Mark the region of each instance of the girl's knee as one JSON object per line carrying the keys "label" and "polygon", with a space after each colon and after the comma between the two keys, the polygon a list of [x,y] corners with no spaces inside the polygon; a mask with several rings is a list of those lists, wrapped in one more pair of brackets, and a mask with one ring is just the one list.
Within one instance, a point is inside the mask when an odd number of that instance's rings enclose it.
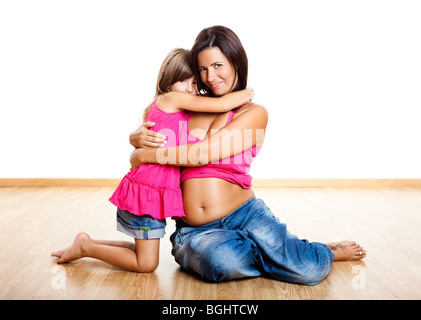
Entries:
{"label": "girl's knee", "polygon": [[159,264],[159,261],[157,260],[153,261],[155,260],[149,259],[151,260],[146,259],[138,263],[137,266],[136,266],[134,271],[141,273],[147,273],[154,272],[157,268]]}
{"label": "girl's knee", "polygon": [[159,262],[152,262],[154,263],[149,263],[142,266],[142,270],[141,272],[147,273],[154,272],[157,268],[159,264]]}
{"label": "girl's knee", "polygon": [[155,271],[159,264],[159,248],[160,240],[158,239],[142,240],[136,239],[135,244],[136,264],[134,267],[134,271],[139,272],[146,273]]}

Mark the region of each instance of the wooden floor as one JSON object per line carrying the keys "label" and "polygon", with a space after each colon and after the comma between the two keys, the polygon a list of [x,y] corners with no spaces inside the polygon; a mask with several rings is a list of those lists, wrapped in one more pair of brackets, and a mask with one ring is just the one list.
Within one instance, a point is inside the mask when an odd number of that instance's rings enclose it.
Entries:
{"label": "wooden floor", "polygon": [[248,279],[215,284],[205,282],[193,275],[181,271],[170,253],[169,236],[175,228],[172,220],[168,222],[167,233],[161,244],[160,265],[153,274],[137,274],[119,269],[102,262],[86,258],[64,265],[56,265],[55,259],[50,257],[50,252],[69,245],[78,231],[85,231],[94,238],[111,239],[131,239],[115,230],[115,207],[107,201],[114,189],[97,187],[79,188],[56,188],[0,188],[0,210],[1,214],[0,233],[0,299],[172,299],[210,299],[269,299],[421,299],[421,189],[255,189],[257,196],[263,199],[277,216],[288,224],[289,230],[301,238],[322,242],[345,240],[356,240],[367,250],[368,256],[364,261],[348,262],[335,262],[331,272],[321,284],[311,287],[285,283],[266,278]]}

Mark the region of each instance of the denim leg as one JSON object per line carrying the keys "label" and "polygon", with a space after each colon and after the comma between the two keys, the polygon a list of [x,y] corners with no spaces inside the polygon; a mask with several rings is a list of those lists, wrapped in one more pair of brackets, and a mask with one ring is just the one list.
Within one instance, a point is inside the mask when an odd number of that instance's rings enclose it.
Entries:
{"label": "denim leg", "polygon": [[235,230],[190,228],[186,228],[179,229],[170,237],[173,244],[172,254],[173,254],[177,263],[184,268],[195,272],[209,281],[217,282],[248,277],[254,277],[262,275],[255,263],[253,255],[253,243],[249,238],[245,237],[243,232]]}
{"label": "denim leg", "polygon": [[311,243],[306,240],[302,240],[288,232],[287,227],[276,218],[262,200],[252,199],[229,215],[213,223],[200,227],[183,227],[176,230],[171,236],[173,247],[172,252],[177,263],[184,268],[195,272],[209,281],[220,281],[265,275],[281,281],[309,285],[314,285],[322,281],[330,271],[333,260],[333,254],[326,245],[315,242]]}
{"label": "denim leg", "polygon": [[330,271],[333,260],[333,254],[326,244],[302,240],[288,231],[286,224],[280,222],[278,218],[273,215],[262,200],[258,200],[254,203],[253,214],[253,218],[248,221],[246,228],[250,237],[256,245],[260,254],[259,265],[264,272],[271,277],[282,281],[300,284],[313,285],[320,283],[327,275]]}

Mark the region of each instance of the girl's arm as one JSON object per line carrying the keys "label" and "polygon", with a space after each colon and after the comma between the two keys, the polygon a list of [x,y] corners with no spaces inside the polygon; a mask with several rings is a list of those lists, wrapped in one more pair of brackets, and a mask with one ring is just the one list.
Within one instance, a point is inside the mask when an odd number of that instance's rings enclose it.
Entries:
{"label": "girl's arm", "polygon": [[[249,88],[243,90],[228,94],[222,97],[215,98],[196,96],[187,93],[179,92],[170,92],[160,97],[160,100],[164,101],[163,105],[159,105],[164,111],[171,112],[175,112],[180,111],[184,104],[184,109],[193,111],[222,112],[236,107],[245,102],[249,102],[254,95],[254,91]],[[161,146],[165,141],[165,137],[160,133],[147,129],[153,127],[154,123],[147,122],[131,133],[129,138],[130,144],[137,148],[141,148],[152,147],[156,148]]]}
{"label": "girl's arm", "polygon": [[230,93],[220,97],[212,97],[196,96],[185,92],[171,91],[161,96],[159,100],[159,108],[167,109],[163,111],[175,112],[183,110],[188,110],[198,112],[224,112],[229,111],[252,100],[254,96],[254,91],[250,87],[242,90]]}
{"label": "girl's arm", "polygon": [[196,143],[167,148],[137,149],[132,153],[131,158],[132,169],[137,167],[142,163],[148,163],[167,164],[183,166],[200,166],[232,156],[242,152],[250,148],[255,145],[262,146],[264,139],[264,135],[268,120],[268,114],[265,108],[259,105],[253,104],[228,124],[204,141]]}

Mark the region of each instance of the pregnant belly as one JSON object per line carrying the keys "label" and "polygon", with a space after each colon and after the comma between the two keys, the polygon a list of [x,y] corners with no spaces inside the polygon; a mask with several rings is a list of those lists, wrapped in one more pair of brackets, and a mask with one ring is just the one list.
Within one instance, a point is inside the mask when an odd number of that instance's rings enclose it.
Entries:
{"label": "pregnant belly", "polygon": [[252,189],[244,189],[240,186],[218,178],[193,178],[184,181],[181,186],[183,195],[183,203],[186,216],[183,220],[190,225],[203,225],[217,220],[227,215],[241,205],[253,197],[254,193]]}

